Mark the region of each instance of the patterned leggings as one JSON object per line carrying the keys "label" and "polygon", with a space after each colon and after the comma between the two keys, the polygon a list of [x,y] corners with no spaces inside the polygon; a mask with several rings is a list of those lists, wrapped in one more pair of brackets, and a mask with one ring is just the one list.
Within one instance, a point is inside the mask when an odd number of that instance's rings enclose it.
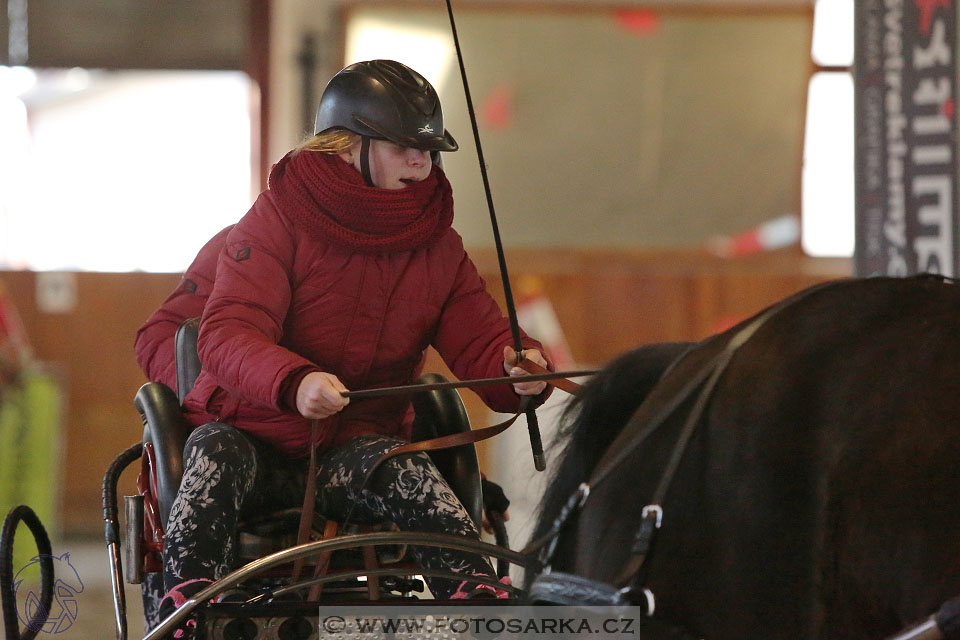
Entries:
{"label": "patterned leggings", "polygon": [[[253,515],[302,505],[307,461],[287,459],[272,448],[223,423],[210,423],[194,430],[185,445],[185,473],[168,519],[163,557],[163,580],[166,591],[192,578],[218,579],[238,567],[236,529],[238,521]],[[398,455],[380,465],[361,490],[361,483],[380,456],[402,442],[396,438],[374,435],[358,437],[317,454],[317,513],[340,521],[349,515],[351,522],[393,521],[403,530],[447,533],[479,538],[479,530],[426,453]],[[494,575],[491,565],[481,556],[465,552],[412,546],[413,559],[422,567],[451,570],[458,573]],[[460,582],[440,579],[426,580],[436,598],[448,598]]]}

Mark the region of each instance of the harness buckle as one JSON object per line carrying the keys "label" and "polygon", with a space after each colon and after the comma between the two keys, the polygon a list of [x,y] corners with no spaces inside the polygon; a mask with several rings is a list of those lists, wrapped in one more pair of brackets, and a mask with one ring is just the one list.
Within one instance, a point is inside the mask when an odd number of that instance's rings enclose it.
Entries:
{"label": "harness buckle", "polygon": [[647,519],[650,514],[654,513],[656,517],[656,521],[655,525],[658,530],[661,527],[663,515],[663,510],[661,506],[656,504],[645,505],[642,511],[642,518]]}
{"label": "harness buckle", "polygon": [[577,491],[580,495],[579,501],[577,503],[577,507],[579,508],[583,506],[589,496],[591,491],[591,486],[585,482],[580,484]]}
{"label": "harness buckle", "polygon": [[[654,593],[648,588],[637,589],[636,587],[631,585],[618,590],[617,594],[628,601],[641,607],[647,617],[653,617],[656,609],[656,599]],[[638,595],[642,596],[643,600],[637,598]]]}

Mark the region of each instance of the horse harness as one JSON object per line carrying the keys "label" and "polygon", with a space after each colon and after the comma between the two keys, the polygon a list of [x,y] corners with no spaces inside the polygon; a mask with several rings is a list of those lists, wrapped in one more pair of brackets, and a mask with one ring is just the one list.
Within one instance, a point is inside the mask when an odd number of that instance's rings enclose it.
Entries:
{"label": "horse harness", "polygon": [[[776,313],[831,283],[822,283],[765,310],[733,335],[722,350],[691,378],[650,421],[640,425],[639,407],[625,425],[624,431],[637,430],[636,434],[610,458],[599,465],[588,479],[569,497],[549,530],[522,550],[524,554],[537,553],[541,572],[532,583],[528,597],[534,603],[588,606],[640,606],[649,618],[655,614],[656,602],[654,593],[645,586],[649,567],[648,562],[663,520],[663,501],[691,439],[720,378],[739,349]],[[576,512],[586,504],[592,489],[611,476],[613,471],[665,423],[699,388],[699,393],[687,417],[650,501],[642,510],[640,527],[634,537],[630,560],[611,583],[551,570],[551,563],[561,532]]]}

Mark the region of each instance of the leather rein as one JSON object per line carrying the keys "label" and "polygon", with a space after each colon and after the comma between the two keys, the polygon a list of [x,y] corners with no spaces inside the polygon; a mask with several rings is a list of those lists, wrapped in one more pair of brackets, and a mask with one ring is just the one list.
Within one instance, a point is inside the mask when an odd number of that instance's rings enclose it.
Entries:
{"label": "leather rein", "polygon": [[[450,382],[408,385],[343,392],[342,397],[359,399],[400,395],[409,395],[420,392],[536,381],[547,381],[554,386],[574,395],[580,395],[582,386],[568,379],[596,374],[595,370],[552,372],[530,360],[522,359],[516,364],[530,375]],[[384,454],[372,464],[361,484],[361,491],[373,473],[385,460],[400,454],[445,449],[475,443],[496,436],[510,427],[525,413],[529,416],[534,409],[530,408],[532,396],[523,396],[517,412],[507,420],[486,428],[461,432],[397,446]],[[316,447],[311,447],[306,483],[297,537],[297,545],[306,543],[310,539],[316,494]],[[297,559],[294,564],[292,575],[294,581],[298,579],[303,569],[305,559]],[[317,442],[318,420],[311,420],[311,442]],[[352,511],[352,507],[345,520],[349,521]]]}

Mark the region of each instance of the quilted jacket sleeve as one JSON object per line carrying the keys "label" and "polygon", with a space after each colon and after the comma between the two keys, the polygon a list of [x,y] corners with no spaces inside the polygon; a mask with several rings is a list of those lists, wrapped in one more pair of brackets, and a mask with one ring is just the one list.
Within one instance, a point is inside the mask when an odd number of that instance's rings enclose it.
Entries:
{"label": "quilted jacket sleeve", "polygon": [[[506,375],[503,366],[503,348],[513,344],[508,318],[504,317],[497,303],[487,291],[485,283],[461,245],[455,284],[444,306],[439,325],[433,344],[455,376],[460,379],[498,377]],[[475,388],[478,394],[491,409],[500,412],[513,412],[518,408],[520,398],[509,384]],[[524,348],[535,348],[543,352],[542,345],[521,331]],[[538,404],[547,398],[552,388],[548,386],[547,390],[537,398]]]}
{"label": "quilted jacket sleeve", "polygon": [[189,318],[201,316],[206,301],[212,290],[216,272],[217,259],[224,245],[227,236],[233,225],[220,231],[204,245],[186,272],[177,288],[138,330],[135,340],[135,351],[138,363],[149,381],[162,382],[176,391],[175,334],[180,325]]}
{"label": "quilted jacket sleeve", "polygon": [[283,334],[283,324],[290,304],[293,257],[296,249],[296,235],[289,221],[280,216],[273,205],[270,193],[262,194],[254,206],[229,234],[224,249],[219,258],[215,284],[201,321],[198,348],[204,370],[214,376],[219,386],[255,405],[285,411],[280,397],[283,381],[293,372],[306,367],[316,367],[311,362],[278,344]]}

